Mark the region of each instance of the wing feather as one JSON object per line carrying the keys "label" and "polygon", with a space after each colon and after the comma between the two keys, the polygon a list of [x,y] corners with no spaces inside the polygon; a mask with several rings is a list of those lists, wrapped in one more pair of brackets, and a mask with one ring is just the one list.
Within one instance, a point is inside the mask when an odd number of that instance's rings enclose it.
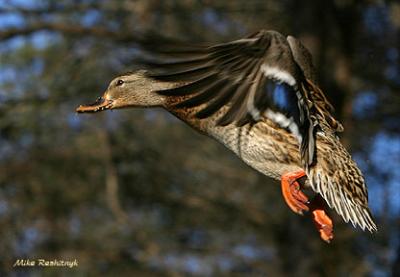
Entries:
{"label": "wing feather", "polygon": [[[305,96],[303,91],[298,89],[297,82],[301,82],[301,72],[290,53],[290,47],[285,37],[276,32],[263,30],[250,36],[250,37],[212,46],[195,47],[191,46],[179,47],[174,44],[167,47],[155,46],[149,50],[164,55],[168,53],[179,56],[179,51],[186,53],[193,53],[193,58],[188,55],[186,59],[170,60],[166,63],[158,62],[147,63],[154,72],[149,76],[161,81],[174,82],[180,82],[184,85],[158,92],[161,94],[171,96],[181,96],[197,94],[193,97],[182,99],[183,103],[178,103],[177,108],[194,108],[201,105],[205,105],[196,115],[199,119],[211,116],[224,106],[228,106],[227,111],[219,117],[217,124],[223,126],[233,123],[240,126],[250,122],[255,122],[261,119],[268,108],[274,109],[276,105],[272,96],[275,92],[267,93],[265,89],[266,80],[277,83],[286,83],[290,81],[288,85],[292,86],[289,96],[296,105],[284,110],[280,109],[278,113],[283,113],[291,121],[299,125],[300,135],[296,134],[302,142],[302,148],[301,152],[308,165],[313,159],[313,150],[309,149],[309,145],[314,146],[311,139],[313,130],[310,123],[304,120],[300,121],[297,117],[308,112],[303,100]],[[301,136],[307,137],[307,140],[301,140]],[[265,68],[273,69],[269,73]],[[213,84],[221,79],[221,83]],[[228,85],[232,88],[224,88]]]}
{"label": "wing feather", "polygon": [[183,101],[175,105],[176,108],[191,108],[197,106],[198,106],[207,102],[214,98],[217,94],[228,82],[227,80],[220,80],[213,83],[205,89],[199,93],[194,96]]}
{"label": "wing feather", "polygon": [[207,65],[206,63],[206,65],[199,67],[182,71],[171,73],[160,74],[148,75],[153,78],[161,81],[174,82],[183,82],[199,80],[197,79],[200,78],[207,76],[213,68],[213,66],[211,65]]}
{"label": "wing feather", "polygon": [[[210,116],[216,112],[225,105],[227,101],[228,101],[232,98],[233,94],[233,93],[237,88],[238,86],[239,85],[235,84],[231,86],[226,86],[221,92],[214,100],[210,102],[211,103],[198,112],[196,114],[197,117],[201,119],[206,118]],[[223,124],[221,124],[218,120],[217,124],[223,126]]]}
{"label": "wing feather", "polygon": [[199,91],[211,83],[214,83],[219,78],[215,75],[213,74],[209,74],[211,75],[206,76],[188,84],[176,87],[169,89],[164,89],[157,92],[161,94],[168,96],[183,96],[193,94]]}

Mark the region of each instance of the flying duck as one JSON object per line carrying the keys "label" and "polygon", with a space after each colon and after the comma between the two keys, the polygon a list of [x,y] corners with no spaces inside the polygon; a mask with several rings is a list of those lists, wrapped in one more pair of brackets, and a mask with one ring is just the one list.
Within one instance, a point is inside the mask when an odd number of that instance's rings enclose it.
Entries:
{"label": "flying duck", "polygon": [[[337,133],[343,131],[343,126],[332,116],[333,108],[318,85],[311,55],[299,40],[291,36],[286,37],[276,31],[262,30],[247,37],[230,42],[207,46],[151,45],[148,50],[164,58],[147,62],[148,70],[140,70],[121,75],[111,81],[105,93],[92,104],[79,106],[76,111],[80,113],[97,112],[112,109],[132,107],[162,107],[195,129],[219,141],[236,154],[246,163],[263,174],[280,181],[283,197],[291,210],[299,214],[308,213],[312,218],[322,239],[327,242],[333,240],[333,223],[327,212],[327,206],[335,210],[344,220],[371,232],[378,231],[368,206],[368,193],[362,173],[338,138]],[[311,189],[316,194],[312,198],[303,193],[305,189]]]}

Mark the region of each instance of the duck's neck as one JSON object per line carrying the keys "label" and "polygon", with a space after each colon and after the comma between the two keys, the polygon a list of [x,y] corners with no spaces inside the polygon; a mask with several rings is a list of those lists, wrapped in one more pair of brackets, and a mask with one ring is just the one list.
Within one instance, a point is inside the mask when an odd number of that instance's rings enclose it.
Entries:
{"label": "duck's neck", "polygon": [[159,91],[173,88],[182,85],[181,83],[160,82],[156,81],[151,81],[151,83],[146,85],[150,91],[143,96],[148,107],[155,107],[157,106],[162,107],[180,119],[197,129],[200,129],[200,120],[196,119],[194,115],[197,109],[196,108],[186,109],[182,108],[178,109],[174,105],[192,96],[165,96],[156,92]]}
{"label": "duck's neck", "polygon": [[175,105],[179,103],[188,98],[188,96],[177,96],[171,97],[165,96],[163,102],[162,107],[169,112],[195,129],[202,132],[209,133],[208,127],[215,119],[213,115],[207,119],[199,120],[195,115],[199,108],[200,107],[186,108],[176,108]]}
{"label": "duck's neck", "polygon": [[153,81],[147,84],[146,83],[146,88],[147,92],[142,95],[142,97],[141,101],[146,104],[143,106],[150,107],[166,107],[168,101],[168,96],[165,96],[161,94],[157,93],[157,91],[168,89],[173,87],[176,86],[174,83],[160,82]]}

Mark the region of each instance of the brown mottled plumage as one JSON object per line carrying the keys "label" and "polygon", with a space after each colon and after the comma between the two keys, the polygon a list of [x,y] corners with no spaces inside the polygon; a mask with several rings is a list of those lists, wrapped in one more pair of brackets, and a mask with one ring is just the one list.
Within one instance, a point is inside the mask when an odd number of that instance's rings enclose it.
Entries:
{"label": "brown mottled plumage", "polygon": [[160,106],[164,108],[194,128],[216,139],[239,156],[247,164],[264,174],[278,180],[286,173],[305,170],[307,177],[306,184],[325,199],[329,206],[335,209],[346,221],[373,232],[377,229],[369,211],[367,191],[362,174],[335,134],[344,129],[332,116],[332,107],[315,81],[315,73],[311,60],[311,55],[299,41],[292,37],[285,38],[277,32],[263,30],[247,38],[210,47],[180,48],[157,47],[151,51],[186,58],[166,63],[152,63],[153,72],[139,71],[117,77],[110,84],[104,95],[96,103],[78,107],[77,112],[89,112],[133,106],[150,107]]}

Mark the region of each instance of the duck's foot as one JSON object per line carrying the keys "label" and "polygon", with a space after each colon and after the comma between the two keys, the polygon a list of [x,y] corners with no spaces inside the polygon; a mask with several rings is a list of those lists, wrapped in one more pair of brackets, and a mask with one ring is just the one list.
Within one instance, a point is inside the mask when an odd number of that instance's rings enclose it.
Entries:
{"label": "duck's foot", "polygon": [[309,211],[308,203],[309,204],[308,198],[301,190],[301,186],[297,180],[306,175],[302,169],[301,171],[287,173],[281,176],[281,184],[282,192],[284,199],[291,210],[297,213],[302,215],[304,211]]}
{"label": "duck's foot", "polygon": [[331,219],[326,212],[327,207],[324,199],[318,194],[317,194],[311,202],[310,207],[312,215],[312,219],[316,227],[320,234],[321,239],[328,243],[332,240],[334,236],[333,233],[333,223]]}
{"label": "duck's foot", "polygon": [[282,193],[285,201],[291,210],[297,213],[302,215],[304,212],[311,211],[311,216],[314,223],[316,227],[320,234],[321,239],[329,243],[333,238],[333,225],[332,221],[328,215],[327,215],[325,202],[318,193],[310,202],[306,195],[301,191],[301,186],[298,180],[306,175],[304,171],[301,170],[299,171],[287,173],[281,176],[281,183]]}

